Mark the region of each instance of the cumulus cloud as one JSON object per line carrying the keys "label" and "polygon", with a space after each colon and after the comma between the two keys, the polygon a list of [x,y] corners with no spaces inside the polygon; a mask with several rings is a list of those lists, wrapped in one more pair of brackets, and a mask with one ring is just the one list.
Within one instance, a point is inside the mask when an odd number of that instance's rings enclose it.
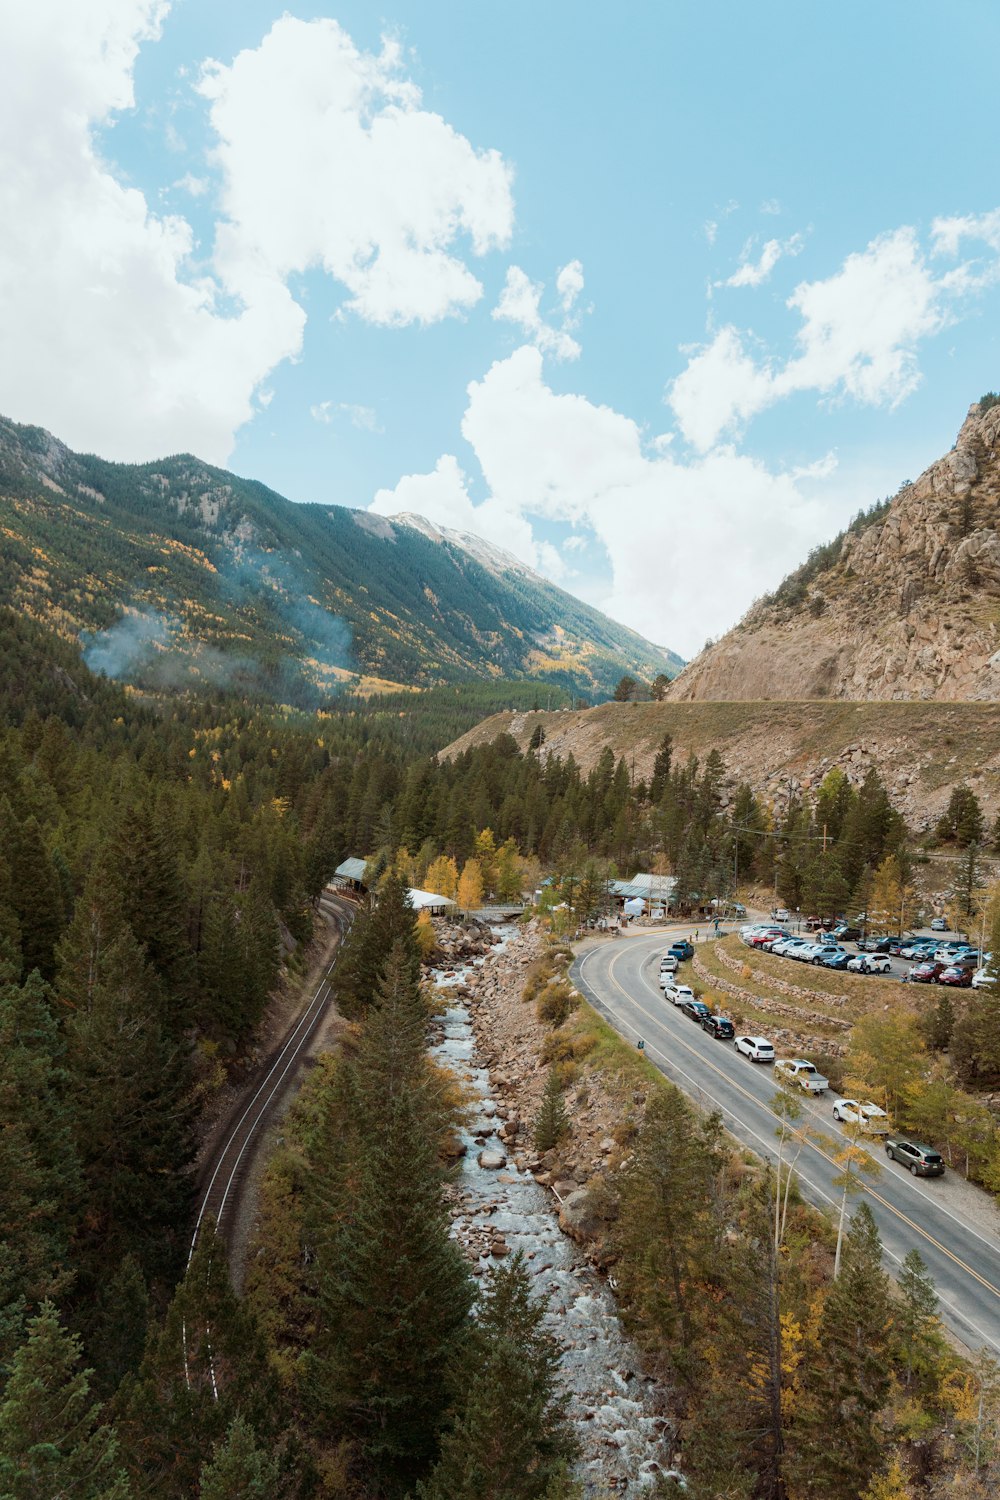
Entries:
{"label": "cumulus cloud", "polygon": [[252,414],[253,390],[269,369],[298,348],[303,316],[281,284],[271,284],[236,312],[221,314],[214,285],[191,270],[192,231],[181,217],[153,215],[141,193],[118,182],[95,148],[93,132],[133,105],[133,68],[139,47],[155,39],[167,7],[158,0],[96,0],[81,6],[69,0],[38,0],[38,4],[0,8],[0,48],[6,60],[4,89],[0,94],[0,314],[9,356],[0,367],[0,409],[20,420],[45,423],[70,443],[126,460],[187,447],[217,462],[227,458],[234,430]]}
{"label": "cumulus cloud", "polygon": [[[757,461],[724,448],[688,464],[645,449],[640,429],[629,417],[578,395],[556,393],[545,383],[541,351],[527,344],[493,365],[481,380],[472,382],[461,431],[474,450],[490,498],[477,505],[469,497],[467,478],[450,454],[441,460],[432,475],[406,476],[393,491],[380,491],[372,508],[386,514],[411,508],[438,522],[489,537],[558,580],[551,543],[534,540],[533,520],[568,521],[581,530],[560,551],[571,553],[592,538],[610,560],[613,582],[610,594],[592,601],[645,635],[688,653],[699,648],[708,634],[716,634],[765,587],[775,584],[827,530],[829,523],[821,507],[802,492],[794,475],[772,472]],[[716,545],[719,537],[740,536],[740,547]],[[755,526],[746,527],[746,514],[755,515]]]}
{"label": "cumulus cloud", "polygon": [[468,310],[482,295],[482,287],[457,250],[466,243],[476,256],[508,243],[513,225],[512,171],[496,150],[478,150],[439,115],[421,108],[420,91],[402,75],[400,44],[388,39],[378,55],[363,53],[333,19],[305,21],[284,15],[257,48],[242,51],[230,65],[208,63],[200,84],[218,140],[216,159],[223,173],[223,221],[217,236],[217,259],[233,289],[252,288],[262,273],[283,280],[293,273],[320,266],[350,290],[348,309],[374,324],[428,323]]}
{"label": "cumulus cloud", "polygon": [[733,288],[746,287],[757,287],[766,281],[777,264],[785,256],[794,256],[800,253],[803,243],[801,235],[796,234],[783,242],[776,239],[767,240],[757,261],[750,261],[747,246],[742,262],[736,271],[727,280],[716,284]]}
{"label": "cumulus cloud", "polygon": [[[921,341],[946,326],[956,314],[956,299],[984,282],[968,264],[941,274],[934,271],[913,228],[903,227],[875,238],[863,251],[849,255],[839,270],[828,278],[798,284],[785,304],[801,317],[793,354],[783,363],[767,356],[756,358],[745,335],[731,325],[721,328],[707,346],[696,351],[669,389],[667,399],[687,440],[703,452],[762,410],[795,393],[813,391],[828,397],[848,397],[868,405],[897,405],[920,384],[917,350]],[[956,231],[941,231],[942,244],[957,244]]]}
{"label": "cumulus cloud", "polygon": [[379,489],[370,507],[372,511],[389,517],[408,512],[422,515],[438,526],[475,534],[512,553],[529,566],[538,567],[541,561],[530,522],[515,508],[510,508],[491,497],[477,506],[471,501],[467,486],[467,478],[454,454],[444,454],[430,473],[404,475],[393,489]]}
{"label": "cumulus cloud", "polygon": [[513,323],[543,351],[560,360],[579,358],[581,347],[566,329],[571,325],[568,316],[583,285],[582,265],[576,260],[559,272],[556,285],[566,317],[559,329],[543,320],[540,309],[545,285],[532,281],[520,267],[513,265],[508,268],[505,283],[498,302],[492,313],[494,319]]}
{"label": "cumulus cloud", "polygon": [[[438,115],[422,108],[419,93],[402,74],[398,48],[388,44],[377,56],[360,52],[335,22],[280,19],[257,49],[241,53],[229,68],[215,63],[200,78],[218,143],[214,171],[224,211],[209,261],[184,216],[154,213],[143,193],[121,181],[98,148],[97,137],[134,105],[133,74],[139,49],[156,43],[168,5],[164,0],[39,0],[0,8],[0,46],[7,66],[0,101],[0,310],[9,356],[0,368],[0,409],[16,419],[45,424],[72,445],[126,461],[186,449],[218,464],[227,461],[237,429],[265,402],[260,389],[271,370],[300,352],[306,315],[288,287],[290,275],[321,266],[347,288],[349,309],[376,323],[426,322],[463,311],[483,294],[465,259],[506,243],[512,224],[511,172],[495,151],[479,151]],[[173,186],[197,196],[206,176],[189,170]]]}

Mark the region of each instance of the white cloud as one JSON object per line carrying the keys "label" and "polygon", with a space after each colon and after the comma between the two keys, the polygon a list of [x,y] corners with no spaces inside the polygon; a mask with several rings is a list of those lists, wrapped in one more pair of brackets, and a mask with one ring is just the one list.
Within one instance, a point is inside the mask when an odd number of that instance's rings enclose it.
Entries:
{"label": "white cloud", "polygon": [[191,270],[192,234],[184,218],[152,214],[142,193],[119,183],[94,147],[93,132],[133,106],[133,66],[140,47],[156,39],[167,6],[156,0],[38,0],[0,9],[0,50],[5,59],[5,84],[0,99],[0,315],[9,356],[0,367],[0,409],[16,419],[47,425],[69,443],[120,459],[147,458],[157,452],[191,449],[219,463],[229,455],[233,431],[252,415],[254,389],[267,372],[298,347],[303,316],[281,284],[267,285],[229,317],[219,313],[214,286]]}
{"label": "white cloud", "polygon": [[173,183],[173,188],[188,193],[191,197],[200,198],[207,193],[210,185],[207,177],[199,177],[189,172]]}
{"label": "white cloud", "polygon": [[[568,554],[596,539],[611,560],[612,593],[593,602],[649,637],[689,654],[722,629],[765,588],[775,584],[831,526],[821,506],[802,495],[792,474],[774,474],[759,462],[724,448],[686,465],[665,455],[644,456],[641,430],[628,417],[576,394],[557,394],[544,382],[541,352],[525,345],[471,384],[461,432],[474,448],[490,497],[474,506],[457,460],[446,455],[431,475],[405,477],[394,491],[381,491],[371,507],[385,514],[411,508],[438,522],[487,536],[558,580],[566,563],[533,537],[532,519],[568,521],[582,529],[561,547]],[[739,536],[740,546],[720,545],[719,539]]]}
{"label": "white cloud", "polygon": [[540,560],[531,525],[516,509],[510,510],[492,498],[475,506],[468,493],[465,474],[454,455],[444,454],[431,473],[404,475],[393,489],[379,489],[369,509],[387,517],[403,513],[415,513],[425,517],[436,525],[479,535],[510,552],[531,567],[538,567]]}
{"label": "white cloud", "polygon": [[995,250],[1000,251],[1000,208],[978,215],[939,217],[932,222],[933,249],[936,254],[958,255],[963,238],[984,242]]}
{"label": "white cloud", "polygon": [[343,414],[353,426],[361,430],[377,433],[382,431],[375,409],[365,405],[324,400],[309,406],[311,418],[323,425],[329,425],[334,422],[339,414]]}
{"label": "white cloud", "polygon": [[561,300],[563,310],[567,315],[571,313],[578,298],[584,287],[583,267],[580,260],[575,259],[559,270],[556,280],[556,288]]}
{"label": "white cloud", "polygon": [[801,235],[796,234],[786,241],[782,242],[776,239],[769,240],[764,244],[759,258],[755,263],[748,258],[749,247],[745,247],[745,253],[740,266],[727,280],[715,284],[734,288],[743,287],[756,287],[766,281],[781,258],[785,256],[794,256],[800,253],[803,243]]}
{"label": "white cloud", "polygon": [[848,396],[868,405],[898,405],[920,382],[916,351],[920,341],[944,328],[954,315],[956,298],[983,282],[968,276],[969,266],[938,276],[932,271],[913,229],[904,227],[874,239],[863,251],[849,255],[838,271],[824,280],[800,283],[785,304],[799,314],[802,322],[796,337],[797,351],[782,364],[766,357],[758,361],[748,351],[744,335],[730,325],[718,331],[709,345],[693,354],[685,370],[672,383],[667,398],[688,441],[703,452],[765,408],[797,392],[814,391],[826,396]]}
{"label": "white cloud", "polygon": [[285,14],[256,48],[241,51],[231,65],[207,64],[200,83],[219,142],[216,155],[224,177],[222,198],[225,215],[217,236],[217,258],[230,287],[241,292],[265,274],[282,281],[291,274],[319,266],[350,289],[348,308],[374,324],[428,323],[465,311],[481,298],[482,287],[458,252],[465,241],[477,256],[509,242],[513,221],[511,170],[496,150],[479,151],[437,114],[421,109],[419,90],[402,75],[399,44],[386,40],[379,55],[361,52],[334,20],[301,21]]}
{"label": "white cloud", "polygon": [[782,208],[780,201],[776,198],[770,198],[761,202],[759,210],[761,214],[771,216],[776,216],[781,214]]}
{"label": "white cloud", "polygon": [[[139,48],[155,43],[168,7],[164,0],[37,0],[0,8],[0,49],[6,63],[0,101],[0,315],[9,356],[0,367],[0,410],[18,420],[45,424],[71,445],[125,461],[186,449],[219,464],[228,460],[236,432],[264,403],[259,387],[279,363],[299,354],[306,317],[285,282],[292,272],[320,264],[346,285],[356,312],[377,322],[429,321],[467,308],[482,292],[463,258],[505,243],[512,225],[510,170],[495,152],[479,152],[437,115],[421,109],[418,93],[401,74],[397,49],[364,55],[334,23],[280,20],[257,50],[241,53],[230,69],[214,64],[202,82],[220,138],[217,163],[227,215],[208,264],[185,217],[153,213],[144,194],[119,180],[98,149],[94,134],[134,107],[133,72]],[[190,171],[174,185],[197,194],[205,177]]]}
{"label": "white cloud", "polygon": [[748,419],[769,404],[773,398],[773,378],[768,368],[758,365],[746,351],[740,333],[732,325],[721,329],[709,345],[692,356],[683,372],[673,381],[668,399],[685,438],[698,450],[705,451],[714,445],[725,432]]}
{"label": "white cloud", "polygon": [[340,409],[348,418],[352,425],[358,429],[374,433],[382,432],[375,409],[366,405],[351,403],[340,403]]}
{"label": "white cloud", "polygon": [[[566,331],[566,325],[558,329],[545,322],[539,309],[545,285],[533,282],[520,267],[513,265],[508,268],[504,286],[497,304],[492,313],[493,319],[512,322],[543,351],[558,359],[577,359],[581,352],[580,344]],[[557,279],[557,286],[567,313],[583,284],[582,269],[579,262],[574,262],[560,273],[563,285]]]}

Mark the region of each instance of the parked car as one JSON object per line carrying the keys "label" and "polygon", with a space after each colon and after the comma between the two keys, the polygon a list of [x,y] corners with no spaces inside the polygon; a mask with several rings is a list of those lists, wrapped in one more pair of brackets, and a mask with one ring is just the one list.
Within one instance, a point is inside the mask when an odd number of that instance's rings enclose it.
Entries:
{"label": "parked car", "polygon": [[939,1153],[924,1145],[901,1137],[893,1136],[886,1139],[885,1148],[887,1156],[905,1166],[916,1176],[942,1176],[946,1168],[944,1161]]}
{"label": "parked car", "polygon": [[675,1005],[680,1005],[695,998],[693,991],[689,985],[670,982],[664,986],[665,998]]}
{"label": "parked car", "polygon": [[817,950],[813,955],[810,960],[815,966],[823,963],[828,959],[847,951],[834,944],[824,944],[822,945],[817,945]]}
{"label": "parked car", "polygon": [[705,1003],[693,998],[680,1001],[680,1010],[691,1019],[701,1022],[711,1016],[711,1011]]}
{"label": "parked car", "polygon": [[732,1020],[719,1014],[709,1014],[701,1019],[702,1026],[710,1035],[717,1039],[730,1040],[734,1038],[735,1030]]}
{"label": "parked car", "polygon": [[779,938],[786,938],[790,935],[782,929],[772,929],[774,928],[753,933],[748,940],[750,946],[760,948]]}
{"label": "parked car", "polygon": [[907,976],[908,982],[929,983],[934,983],[945,967],[945,965],[937,961],[931,960],[915,964],[910,970]]}
{"label": "parked car", "polygon": [[746,907],[742,903],[734,902],[731,908],[733,915],[737,917],[746,917]]}
{"label": "parked car", "polygon": [[820,961],[824,967],[836,970],[843,970],[847,968],[851,961],[851,955],[845,950],[840,950],[835,953],[822,958]]}
{"label": "parked car", "polygon": [[676,955],[671,954],[661,955],[659,966],[660,974],[676,972],[679,965],[679,961]]}
{"label": "parked car", "polygon": [[891,973],[891,962],[887,954],[864,953],[854,958],[850,959],[846,967],[852,971],[862,973],[873,973],[886,974]]}
{"label": "parked car", "polygon": [[771,914],[774,921],[779,923],[788,922],[790,918],[790,914],[788,909],[782,907],[774,910]]}
{"label": "parked car", "polygon": [[889,1117],[885,1110],[872,1103],[864,1103],[851,1099],[840,1099],[833,1105],[833,1117],[839,1122],[859,1128],[862,1134],[881,1136],[887,1136],[889,1131]]}
{"label": "parked car", "polygon": [[855,942],[862,937],[861,929],[850,925],[846,924],[838,924],[833,930],[831,936],[839,942],[845,942],[850,941]]}
{"label": "parked car", "polygon": [[926,939],[919,939],[912,941],[900,949],[900,956],[908,960],[919,960],[926,957],[930,957],[936,949],[938,945],[935,941]]}
{"label": "parked car", "polygon": [[788,1083],[796,1086],[811,1094],[824,1093],[829,1086],[828,1080],[819,1072],[811,1062],[803,1059],[781,1059],[775,1063],[775,1073]]}
{"label": "parked car", "polygon": [[734,1043],[736,1050],[753,1061],[761,1063],[773,1063],[775,1059],[775,1051],[773,1045],[767,1040],[759,1036],[741,1035],[736,1037]]}
{"label": "parked car", "polygon": [[679,940],[670,945],[669,953],[677,958],[682,962],[690,960],[694,954],[694,948],[692,944],[686,940]]}
{"label": "parked car", "polygon": [[954,965],[943,968],[937,977],[937,983],[950,986],[963,988],[970,987],[972,982],[972,971],[962,966]]}
{"label": "parked car", "polygon": [[823,945],[815,942],[807,942],[795,949],[791,956],[800,961],[809,962],[822,951]]}
{"label": "parked car", "polygon": [[800,938],[786,938],[772,945],[771,952],[784,957],[795,957],[797,949],[807,945],[807,940]]}
{"label": "parked car", "polygon": [[931,930],[935,932],[944,932],[948,930],[947,920],[943,916],[938,916],[933,918],[930,924]]}

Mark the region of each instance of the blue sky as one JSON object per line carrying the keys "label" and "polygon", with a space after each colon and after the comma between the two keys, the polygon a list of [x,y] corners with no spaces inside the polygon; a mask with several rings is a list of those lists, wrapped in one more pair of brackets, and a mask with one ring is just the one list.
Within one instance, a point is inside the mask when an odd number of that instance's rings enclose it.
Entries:
{"label": "blue sky", "polygon": [[423,512],[440,524],[476,530],[648,636],[690,656],[862,506],[894,490],[950,446],[969,403],[1000,383],[1000,183],[993,160],[999,13],[994,3],[758,4],[439,3],[315,6],[148,0],[41,0],[0,17],[0,39],[14,85],[1,103],[5,244],[0,249],[0,298],[8,340],[0,374],[0,411],[48,427],[73,446],[132,461],[186,448],[299,499]]}

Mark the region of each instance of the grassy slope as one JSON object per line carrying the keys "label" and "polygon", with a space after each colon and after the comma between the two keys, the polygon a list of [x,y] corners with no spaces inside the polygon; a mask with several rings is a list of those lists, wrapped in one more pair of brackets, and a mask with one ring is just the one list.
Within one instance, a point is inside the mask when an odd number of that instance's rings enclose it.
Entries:
{"label": "grassy slope", "polygon": [[851,746],[867,747],[890,787],[898,773],[913,776],[913,796],[936,808],[955,783],[968,779],[990,813],[1000,807],[1000,703],[859,702],[818,700],[801,702],[787,701],[724,703],[604,703],[585,711],[494,715],[441,752],[446,756],[509,732],[524,749],[534,729],[541,723],[548,752],[564,756],[571,753],[586,770],[597,760],[605,745],[634,765],[636,778],[648,777],[658,747],[665,733],[673,737],[675,757],[703,756],[716,747],[722,754],[732,777],[762,787],[770,775],[814,775],[822,759],[833,761]]}

